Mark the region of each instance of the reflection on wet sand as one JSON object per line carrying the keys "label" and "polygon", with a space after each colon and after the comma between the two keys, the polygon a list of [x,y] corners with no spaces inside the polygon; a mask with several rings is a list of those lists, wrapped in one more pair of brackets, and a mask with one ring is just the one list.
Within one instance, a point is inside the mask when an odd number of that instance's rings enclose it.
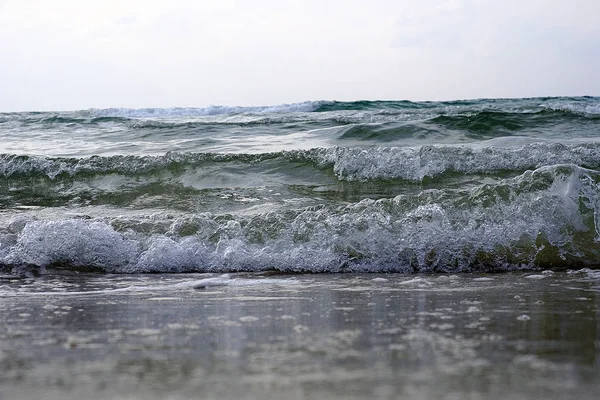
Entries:
{"label": "reflection on wet sand", "polygon": [[[259,274],[233,274],[224,278],[210,275],[156,275],[134,276],[89,275],[49,276],[28,280],[17,279],[0,281],[0,394],[8,398],[148,398],[399,398],[537,398],[541,397],[594,399],[600,388],[599,278],[592,271],[576,273],[457,275],[305,275],[265,277]],[[185,284],[206,279],[205,284]]]}

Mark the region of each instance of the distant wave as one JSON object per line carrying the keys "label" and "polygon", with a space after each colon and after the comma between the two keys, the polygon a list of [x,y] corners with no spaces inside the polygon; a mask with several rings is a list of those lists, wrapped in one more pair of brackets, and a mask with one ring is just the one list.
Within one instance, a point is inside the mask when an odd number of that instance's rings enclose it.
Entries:
{"label": "distant wave", "polygon": [[300,103],[283,104],[270,106],[252,106],[248,107],[238,106],[210,106],[201,108],[191,107],[157,108],[120,108],[94,109],[86,110],[92,117],[114,117],[137,118],[157,118],[180,117],[198,117],[229,114],[246,114],[279,113],[302,112],[311,112],[316,110],[322,102],[316,101],[308,101]]}
{"label": "distant wave", "polygon": [[585,115],[600,115],[600,98],[589,97],[573,98],[557,98],[503,99],[487,99],[444,101],[435,101],[415,102],[406,100],[392,101],[377,100],[345,101],[314,101],[266,106],[211,106],[199,108],[193,107],[158,108],[121,108],[95,109],[85,110],[93,117],[155,118],[184,117],[200,117],[220,115],[251,114],[278,113],[354,111],[385,111],[390,112],[435,110],[444,113],[490,111],[517,113],[545,110],[549,110],[569,112]]}
{"label": "distant wave", "polygon": [[157,118],[202,117],[224,115],[251,114],[270,114],[351,111],[396,112],[412,111],[421,112],[429,111],[440,115],[483,112],[481,111],[513,113],[525,113],[545,110],[569,112],[584,115],[600,115],[600,97],[586,97],[548,97],[517,99],[476,99],[445,101],[374,100],[342,101],[321,100],[262,106],[236,106],[214,105],[203,107],[141,108],[118,108],[92,109],[73,111],[6,113],[0,113],[0,124],[15,118],[27,118],[36,119],[58,117],[57,122],[63,117],[100,118]]}
{"label": "distant wave", "polygon": [[510,99],[477,99],[446,101],[433,101],[415,102],[406,100],[398,101],[386,101],[380,100],[374,101],[366,100],[345,102],[341,101],[321,101],[315,112],[350,111],[389,111],[387,112],[414,110],[430,110],[442,114],[478,113],[483,111],[511,113],[528,113],[544,110],[561,111],[575,113],[582,115],[600,115],[600,97],[544,97],[542,98]]}
{"label": "distant wave", "polygon": [[[96,141],[86,141],[86,136],[99,136],[114,144],[126,131],[130,141],[142,146],[153,143],[152,148],[162,147],[164,152],[174,149],[168,145],[179,136],[193,145],[196,140],[200,152],[202,144],[228,143],[230,148],[238,146],[243,152],[245,140],[259,136],[268,143],[271,137],[277,143],[282,143],[281,149],[292,148],[303,140],[316,142],[320,146],[326,144],[342,146],[355,145],[389,145],[394,146],[442,143],[464,143],[518,135],[532,138],[549,139],[590,138],[599,136],[600,113],[594,113],[594,106],[554,105],[539,105],[534,109],[509,110],[483,109],[471,106],[467,109],[451,109],[446,107],[393,109],[373,111],[301,112],[288,112],[272,113],[263,108],[261,113],[237,114],[218,114],[202,117],[169,117],[171,110],[157,109],[154,114],[146,114],[140,110],[118,109],[114,112],[77,112],[60,114],[42,113],[10,114],[0,118],[0,134],[5,132],[7,138],[16,143],[26,135],[35,141],[41,137],[58,141],[68,141],[61,133],[69,131],[80,138],[81,143],[89,143],[91,147]],[[143,115],[155,115],[155,118],[142,118]],[[105,149],[99,148],[100,154]]]}

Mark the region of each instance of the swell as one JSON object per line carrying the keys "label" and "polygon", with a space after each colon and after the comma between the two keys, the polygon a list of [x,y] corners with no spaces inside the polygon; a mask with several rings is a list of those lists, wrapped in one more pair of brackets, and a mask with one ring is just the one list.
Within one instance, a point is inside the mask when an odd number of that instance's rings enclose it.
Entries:
{"label": "swell", "polygon": [[600,120],[600,115],[588,115],[569,110],[555,110],[547,109],[536,112],[526,113],[514,113],[491,111],[485,111],[464,115],[442,115],[428,120],[427,124],[440,125],[446,129],[461,130],[467,131],[476,137],[480,135],[487,137],[509,135],[514,132],[529,131],[541,131],[553,126],[566,125],[563,129],[573,126],[577,129],[581,129],[581,125],[589,125],[595,128]]}
{"label": "swell", "polygon": [[155,174],[162,171],[169,172],[176,172],[187,166],[192,167],[200,166],[210,163],[225,163],[230,162],[255,163],[275,158],[282,154],[270,153],[258,155],[252,154],[189,153],[168,153],[163,156],[112,156],[106,157],[96,156],[88,158],[51,158],[6,154],[0,154],[0,174],[7,178],[13,178],[46,177],[52,179],[58,179],[67,177],[74,178],[78,176],[87,176],[111,174],[135,175],[150,174]]}
{"label": "swell", "polygon": [[542,110],[537,112],[517,113],[513,112],[483,111],[470,113],[450,114],[444,114],[420,120],[400,121],[389,121],[389,117],[377,123],[365,124],[356,124],[345,131],[339,139],[354,139],[367,141],[388,142],[396,141],[400,142],[412,139],[423,140],[466,139],[470,141],[475,140],[485,140],[497,137],[520,135],[520,136],[557,138],[572,137],[593,137],[598,136],[599,130],[600,115],[587,115],[572,111],[564,110]]}
{"label": "swell", "polygon": [[600,265],[600,173],[573,165],[556,165],[526,172],[516,177],[466,190],[426,190],[414,195],[404,195],[378,200],[366,200],[345,205],[324,205],[245,215],[198,213],[175,218],[171,215],[121,216],[88,220],[75,218],[35,219],[23,216],[17,217],[0,230],[0,262],[5,268],[17,270],[24,268],[43,270],[48,268],[90,269],[121,273],[202,271],[247,271],[270,270],[317,272],[372,271],[423,272],[493,271],[543,268],[565,268]]}
{"label": "swell", "polygon": [[406,100],[400,101],[373,101],[364,100],[360,101],[343,102],[339,101],[323,102],[313,111],[318,112],[349,111],[360,111],[383,110],[398,110],[434,108],[437,103],[427,102],[414,102]]}
{"label": "swell", "polygon": [[440,115],[451,114],[487,112],[495,112],[515,114],[532,113],[543,111],[559,111],[568,114],[587,116],[595,116],[600,115],[600,97],[550,97],[503,99],[477,99],[446,101],[436,101],[414,102],[405,100],[399,101],[370,101],[366,100],[345,102],[339,101],[320,102],[314,112],[357,111],[381,111],[386,112],[418,110],[438,112]]}
{"label": "swell", "polygon": [[585,118],[596,120],[600,117],[600,98],[590,97],[560,98],[507,99],[484,99],[437,102],[387,101],[308,101],[301,103],[254,107],[225,106],[160,108],[143,108],[139,109],[123,108],[95,109],[64,112],[42,112],[0,113],[0,124],[15,122],[46,125],[59,124],[84,124],[119,123],[134,126],[134,121],[142,126],[168,127],[172,125],[193,123],[200,126],[204,123],[244,123],[248,118],[250,123],[264,123],[293,121],[298,122],[331,117],[331,121],[350,115],[360,116],[362,111],[367,120],[376,116],[415,120],[428,120],[433,123],[475,130],[488,129],[499,125],[511,129],[538,123],[585,121]]}

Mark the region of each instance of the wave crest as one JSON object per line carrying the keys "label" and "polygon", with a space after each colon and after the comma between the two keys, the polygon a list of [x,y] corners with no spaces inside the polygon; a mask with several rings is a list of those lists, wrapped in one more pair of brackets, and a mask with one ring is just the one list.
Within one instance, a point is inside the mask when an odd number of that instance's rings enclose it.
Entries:
{"label": "wave crest", "polygon": [[123,108],[91,109],[86,112],[95,117],[112,117],[135,118],[160,118],[183,117],[199,117],[232,114],[252,114],[275,113],[306,112],[312,112],[319,108],[322,102],[316,101],[308,101],[299,103],[283,104],[268,106],[219,106],[217,105],[199,108],[195,107],[155,108]]}
{"label": "wave crest", "polygon": [[135,224],[119,219],[90,221],[75,219],[52,221],[18,220],[0,234],[0,260],[6,265],[14,267],[28,265],[36,267],[93,268],[122,273],[204,271],[252,271],[274,269],[285,271],[334,272],[348,271],[363,272],[383,271],[416,272],[498,271],[544,267],[578,267],[600,264],[600,176],[597,172],[570,165],[559,165],[526,172],[520,176],[470,190],[426,190],[417,195],[402,195],[391,199],[365,200],[344,206],[322,206],[247,216],[199,214],[183,218],[159,220],[156,216]]}
{"label": "wave crest", "polygon": [[358,181],[399,179],[421,183],[424,179],[440,177],[450,173],[469,174],[498,173],[508,171],[520,172],[545,165],[564,164],[573,164],[588,168],[600,168],[600,142],[577,143],[535,142],[507,147],[490,145],[486,146],[434,146],[408,147],[374,147],[364,148],[338,147],[285,151],[259,154],[185,153],[168,153],[163,156],[117,156],[82,158],[53,158],[0,154],[0,176],[13,179],[23,179],[44,176],[50,179],[74,178],[78,176],[115,174],[132,175],[170,173],[184,173],[188,167],[194,170],[210,164],[235,164],[259,166],[269,161],[268,169],[273,169],[273,163],[310,163],[319,168],[331,168],[339,180]]}

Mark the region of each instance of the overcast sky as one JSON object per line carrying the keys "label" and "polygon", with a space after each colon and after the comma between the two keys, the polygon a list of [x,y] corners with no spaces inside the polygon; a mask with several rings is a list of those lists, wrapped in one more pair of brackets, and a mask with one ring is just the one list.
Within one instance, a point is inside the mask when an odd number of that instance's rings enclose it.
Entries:
{"label": "overcast sky", "polygon": [[157,107],[223,105],[268,105],[315,100],[398,99],[421,100],[569,95],[600,95],[600,0],[215,0],[0,0],[0,111],[35,110],[64,110],[115,107]]}

